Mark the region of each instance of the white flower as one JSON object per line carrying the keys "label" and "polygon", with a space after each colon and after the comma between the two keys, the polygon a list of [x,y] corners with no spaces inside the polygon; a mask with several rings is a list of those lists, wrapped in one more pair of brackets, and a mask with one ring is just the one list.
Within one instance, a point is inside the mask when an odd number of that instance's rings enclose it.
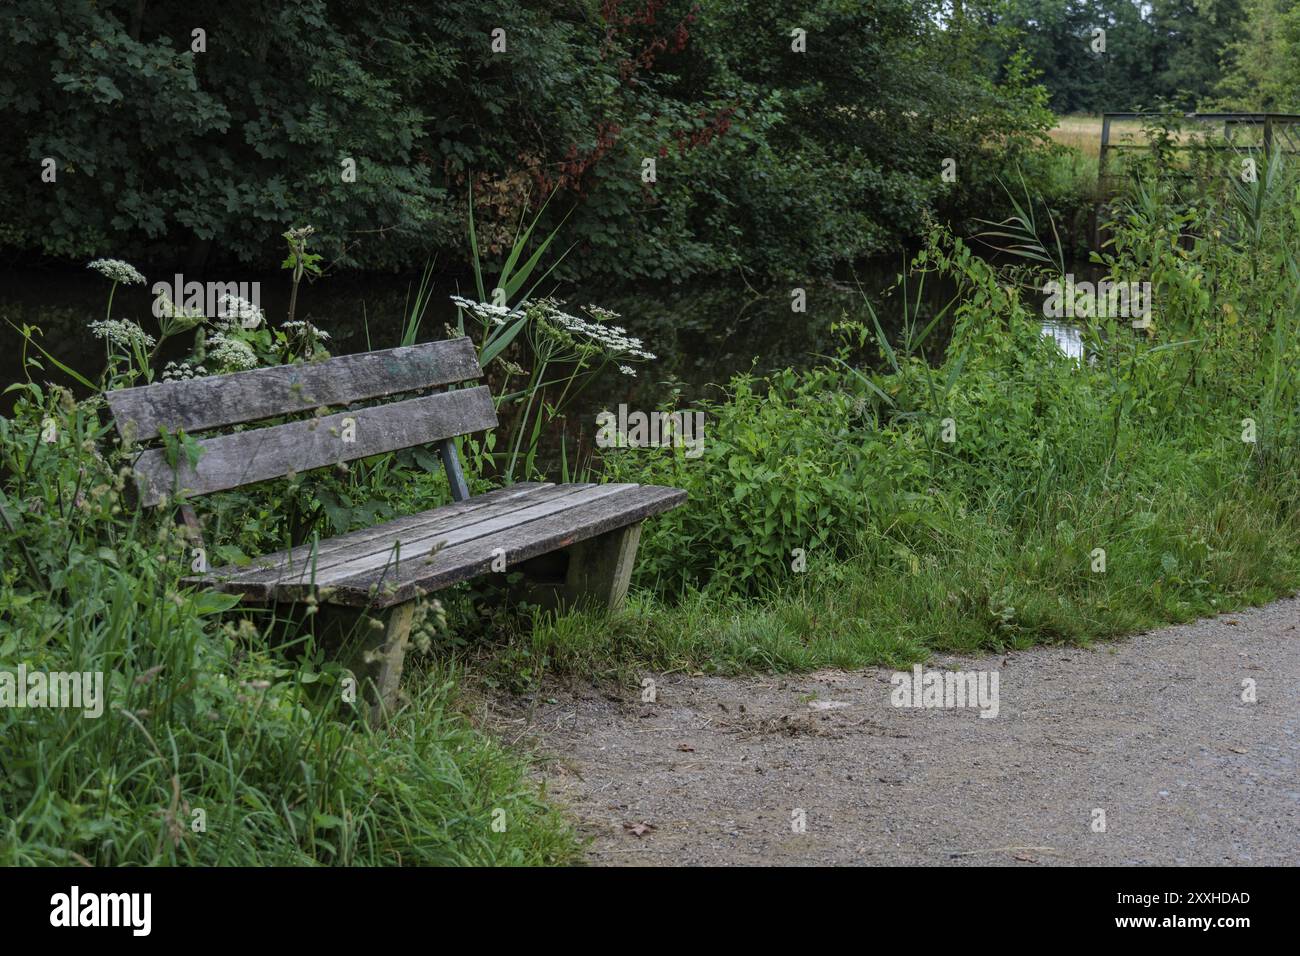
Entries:
{"label": "white flower", "polygon": [[627,365],[620,364],[618,367],[619,372],[625,375],[636,377],[636,373],[635,369]]}
{"label": "white flower", "polygon": [[[619,318],[618,313],[591,304],[585,308],[597,321],[591,321],[562,311],[559,307],[563,303],[547,298],[526,304],[528,311],[553,329],[573,337],[585,338],[608,354],[650,360],[657,357],[645,349],[641,339],[631,336],[621,326],[609,324],[610,320]],[[519,310],[476,301],[453,294],[450,299],[458,306],[499,326],[504,325],[507,318]]]}
{"label": "white flower", "polygon": [[453,295],[449,298],[459,307],[470,311],[479,317],[489,319],[496,325],[500,326],[505,324],[505,319],[513,312],[510,308],[487,303],[482,303],[457,295]]}
{"label": "white flower", "polygon": [[126,284],[144,284],[147,280],[139,271],[129,264],[121,260],[111,259],[98,259],[88,263],[87,267],[95,270],[114,282]]}
{"label": "white flower", "polygon": [[137,323],[125,320],[99,320],[89,324],[89,328],[93,336],[128,349],[135,347],[152,348],[156,340],[143,330]]}
{"label": "white flower", "polygon": [[245,329],[254,329],[260,326],[264,320],[264,313],[257,305],[237,295],[225,294],[219,299],[217,317],[227,325],[237,322]]}
{"label": "white flower", "polygon": [[311,338],[318,341],[328,341],[331,337],[329,333],[316,327],[311,322],[300,320],[282,323],[281,328],[289,337],[300,338]]}
{"label": "white flower", "polygon": [[208,338],[209,348],[207,355],[217,366],[228,371],[247,370],[257,368],[259,363],[256,354],[248,344],[238,339],[232,339],[220,333],[214,333]]}
{"label": "white flower", "polygon": [[[544,309],[545,317],[570,333],[591,339],[609,353],[647,359],[655,359],[653,353],[645,351],[641,339],[629,335],[619,326],[602,324],[602,320],[594,322],[560,311],[556,302],[543,299],[537,304]],[[599,320],[618,317],[617,313],[595,306],[588,306],[587,310]]]}
{"label": "white flower", "polygon": [[182,381],[205,376],[209,374],[206,368],[201,365],[194,365],[187,361],[178,362],[168,361],[161,375],[163,381]]}

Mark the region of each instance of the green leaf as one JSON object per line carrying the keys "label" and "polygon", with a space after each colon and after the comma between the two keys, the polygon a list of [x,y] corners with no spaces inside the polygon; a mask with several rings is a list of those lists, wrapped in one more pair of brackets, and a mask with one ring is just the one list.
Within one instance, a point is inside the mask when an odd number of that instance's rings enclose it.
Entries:
{"label": "green leaf", "polygon": [[192,602],[192,607],[197,615],[203,616],[222,613],[230,610],[240,603],[240,595],[215,591],[205,590],[197,593]]}

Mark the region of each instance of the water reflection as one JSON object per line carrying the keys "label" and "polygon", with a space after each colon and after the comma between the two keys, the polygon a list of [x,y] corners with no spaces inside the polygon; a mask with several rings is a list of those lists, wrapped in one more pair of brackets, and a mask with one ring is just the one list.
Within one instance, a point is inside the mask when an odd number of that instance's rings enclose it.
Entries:
{"label": "water reflection", "polygon": [[[539,290],[579,307],[593,302],[622,314],[619,323],[641,339],[659,360],[640,367],[637,378],[620,375],[612,367],[584,390],[581,403],[585,411],[624,401],[649,409],[667,400],[686,404],[702,397],[720,398],[717,388],[739,372],[766,373],[788,367],[806,367],[835,352],[839,343],[831,325],[843,319],[871,322],[859,286],[832,282],[806,284],[803,311],[793,311],[790,287],[759,290],[741,281],[686,285],[630,288],[556,286]],[[105,351],[86,329],[90,322],[103,317],[109,284],[87,271],[50,270],[0,273],[0,382],[23,379],[19,335],[2,320],[39,326],[45,335],[38,341],[60,361],[95,380],[102,369]],[[331,351],[338,354],[399,345],[404,319],[419,279],[405,276],[339,276],[301,287],[296,313],[331,334]],[[860,288],[870,295],[887,335],[897,336],[904,308],[902,291],[892,290],[898,265],[892,262],[859,271]],[[438,276],[418,340],[442,339],[457,319],[449,295],[468,293],[474,282],[466,277]],[[284,274],[256,275],[221,275],[221,281],[260,281],[260,302],[271,324],[278,325],[288,310],[288,285]],[[113,318],[135,319],[154,333],[149,286],[118,287],[113,304]],[[933,280],[926,285],[922,299],[908,304],[923,327],[953,293]],[[924,350],[933,361],[941,357],[949,329],[936,328]],[[181,352],[189,345],[187,336],[175,344]],[[874,348],[862,361],[878,361]],[[50,379],[66,378],[51,370]]]}
{"label": "water reflection", "polygon": [[1041,325],[1041,334],[1045,337],[1051,337],[1064,354],[1072,359],[1083,359],[1085,351],[1081,328],[1073,324],[1051,319],[1044,319]]}

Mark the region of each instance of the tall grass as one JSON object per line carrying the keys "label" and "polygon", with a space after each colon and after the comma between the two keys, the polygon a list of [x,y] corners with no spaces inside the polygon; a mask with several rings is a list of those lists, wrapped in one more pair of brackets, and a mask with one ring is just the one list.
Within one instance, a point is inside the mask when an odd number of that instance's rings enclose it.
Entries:
{"label": "tall grass", "polygon": [[[127,463],[100,422],[100,400],[75,403],[65,391],[26,385],[13,418],[0,418],[0,671],[103,673],[107,700],[101,717],[59,707],[0,707],[0,864],[258,865],[535,864],[574,860],[577,847],[567,821],[542,801],[521,760],[473,728],[456,707],[454,673],[415,662],[409,704],[383,732],[371,732],[342,694],[344,670],[313,646],[311,606],[298,621],[272,621],[253,611],[238,611],[228,596],[182,588],[179,579],[190,572],[191,547],[167,514],[134,509],[126,498]],[[245,536],[256,537],[276,503],[256,493],[239,501]]]}
{"label": "tall grass", "polygon": [[[1039,333],[1044,281],[1060,275],[1050,229],[1026,212],[1002,231],[1043,253],[999,268],[974,256],[965,243],[937,231],[900,284],[937,273],[957,283],[952,342],[936,368],[914,346],[925,338],[907,323],[902,342],[887,341],[879,327],[843,323],[846,350],[822,369],[732,380],[728,398],[709,404],[704,455],[691,462],[672,450],[611,450],[604,461],[609,478],[675,484],[689,492],[689,504],[646,525],[637,575],[657,597],[611,632],[574,617],[535,632],[536,655],[577,670],[643,661],[666,667],[793,667],[896,662],[936,650],[989,650],[1047,641],[1082,642],[1274,597],[1300,587],[1299,469],[1300,439],[1300,309],[1295,172],[1276,157],[1255,183],[1241,183],[1232,157],[1215,175],[1195,183],[1150,169],[1118,206],[1112,241],[1095,259],[1110,278],[1152,284],[1153,310],[1140,330],[1129,315],[1088,319],[1086,360],[1070,359]],[[863,343],[874,343],[883,358],[877,370],[850,366]]]}

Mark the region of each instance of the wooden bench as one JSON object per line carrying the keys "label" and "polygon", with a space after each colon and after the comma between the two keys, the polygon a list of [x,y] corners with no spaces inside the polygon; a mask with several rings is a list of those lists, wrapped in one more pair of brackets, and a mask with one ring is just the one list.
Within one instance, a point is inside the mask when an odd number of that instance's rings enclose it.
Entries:
{"label": "wooden bench", "polygon": [[[314,600],[339,611],[326,616],[334,629],[369,632],[354,652],[355,671],[365,684],[372,721],[393,705],[416,602],[427,593],[501,568],[522,569],[549,563],[551,576],[536,583],[553,590],[559,601],[617,609],[626,595],[643,519],[681,504],[687,495],[678,489],[630,484],[515,484],[471,498],[453,439],[497,426],[494,404],[487,386],[444,388],[483,377],[470,339],[459,339],[332,358],[327,360],[112,391],[105,395],[123,441],[144,445],[133,465],[142,506],[176,505],[198,546],[203,546],[199,523],[188,498],[416,446],[435,444],[454,499],[451,504],[262,557],[245,566],[220,567],[184,581],[241,595],[243,601],[271,605]],[[196,464],[158,445],[165,433],[193,435],[272,418],[289,421],[194,439],[201,452]],[[332,409],[408,393],[403,400],[329,413]]]}

